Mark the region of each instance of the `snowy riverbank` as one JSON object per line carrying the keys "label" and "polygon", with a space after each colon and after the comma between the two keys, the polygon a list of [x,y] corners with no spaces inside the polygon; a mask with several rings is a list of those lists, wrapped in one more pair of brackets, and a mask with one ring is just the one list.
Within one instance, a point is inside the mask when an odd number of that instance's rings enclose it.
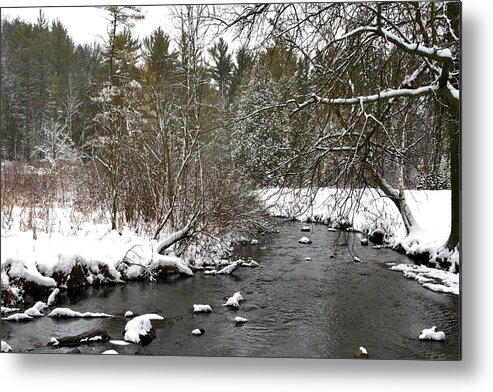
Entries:
{"label": "snowy riverbank", "polygon": [[[175,273],[185,276],[193,276],[193,269],[200,269],[203,265],[219,263],[224,266],[226,261],[220,257],[228,251],[228,241],[221,243],[201,243],[202,247],[209,250],[206,254],[191,246],[183,256],[178,257],[172,252],[162,255],[157,253],[159,242],[148,235],[124,228],[119,232],[110,230],[110,224],[101,217],[83,220],[70,208],[53,208],[49,210],[49,216],[41,216],[41,208],[35,211],[14,207],[11,215],[12,219],[6,225],[7,219],[2,210],[1,261],[2,305],[11,305],[22,302],[26,294],[39,299],[45,298],[53,288],[70,289],[92,285],[96,286],[108,284],[120,283],[130,280],[154,279],[160,276]],[[166,238],[169,233],[164,232],[162,237]]]}
{"label": "snowy riverbank", "polygon": [[[402,251],[411,256],[426,256],[429,265],[438,266],[445,259],[449,265],[448,272],[423,266],[426,270],[414,271],[418,281],[431,290],[459,294],[459,275],[454,273],[459,271],[459,250],[450,251],[445,248],[450,230],[450,190],[430,191],[422,191],[414,190],[406,191],[406,200],[417,222],[417,226],[407,235],[399,212],[394,204],[375,189],[353,190],[338,190],[330,188],[322,188],[315,192],[304,190],[281,190],[277,188],[269,188],[258,193],[272,215],[305,222],[320,222],[339,229],[351,229],[368,235],[377,230],[385,232],[385,241],[389,246]],[[400,265],[391,268],[403,272],[406,277],[411,277],[411,271],[415,266]],[[440,271],[429,276],[431,270]]]}

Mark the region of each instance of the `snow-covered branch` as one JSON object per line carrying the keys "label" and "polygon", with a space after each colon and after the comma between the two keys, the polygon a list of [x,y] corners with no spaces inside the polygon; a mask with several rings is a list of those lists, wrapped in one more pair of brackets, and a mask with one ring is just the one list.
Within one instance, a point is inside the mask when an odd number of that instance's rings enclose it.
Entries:
{"label": "snow-covered branch", "polygon": [[295,113],[312,104],[317,103],[328,105],[350,105],[375,102],[381,100],[385,100],[393,98],[406,97],[415,97],[435,93],[439,88],[439,86],[435,84],[430,85],[414,89],[389,89],[373,95],[353,97],[349,98],[323,98],[313,94],[309,99],[302,103],[297,105],[297,108],[291,113]]}

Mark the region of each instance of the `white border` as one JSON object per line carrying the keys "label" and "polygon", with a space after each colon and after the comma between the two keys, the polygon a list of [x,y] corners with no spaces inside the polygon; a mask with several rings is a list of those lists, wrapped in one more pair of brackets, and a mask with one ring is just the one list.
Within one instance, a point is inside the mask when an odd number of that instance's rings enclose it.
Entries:
{"label": "white border", "polygon": [[[76,392],[92,390],[155,390],[244,391],[268,391],[303,392],[329,390],[388,391],[461,391],[466,392],[490,390],[493,377],[492,356],[493,313],[491,280],[493,276],[493,259],[489,240],[493,216],[492,211],[493,177],[491,172],[493,153],[493,42],[493,2],[482,0],[463,0],[463,89],[461,96],[463,103],[463,223],[462,227],[463,269],[463,362],[316,360],[168,357],[83,356],[0,354],[0,384],[3,390],[23,390],[26,386],[35,392],[61,388]],[[20,6],[102,4],[94,1],[43,1],[2,0],[2,6]],[[107,4],[132,4],[136,1],[115,1],[105,0]],[[166,1],[146,0],[141,3],[162,4]]]}

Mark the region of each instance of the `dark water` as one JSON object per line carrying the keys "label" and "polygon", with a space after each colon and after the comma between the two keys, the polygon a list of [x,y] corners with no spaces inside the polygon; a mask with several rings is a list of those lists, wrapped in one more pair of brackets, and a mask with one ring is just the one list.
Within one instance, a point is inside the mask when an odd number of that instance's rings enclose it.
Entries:
{"label": "dark water", "polygon": [[[105,342],[78,347],[82,353],[99,353],[112,348],[123,354],[336,358],[351,358],[359,346],[365,346],[373,359],[460,359],[460,313],[458,296],[433,292],[420,286],[417,282],[403,278],[400,273],[388,270],[386,262],[410,262],[407,258],[390,250],[362,247],[354,234],[327,231],[325,226],[313,225],[312,245],[299,245],[301,223],[287,222],[279,225],[280,233],[261,239],[262,245],[241,247],[237,250],[245,257],[251,256],[261,264],[260,269],[240,268],[231,276],[207,276],[199,271],[191,278],[182,279],[172,278],[165,282],[142,282],[101,289],[87,289],[77,298],[60,297],[59,306],[67,306],[79,311],[105,312],[120,316],[110,319],[91,319],[53,320],[46,317],[27,323],[1,323],[1,336],[18,352],[69,352],[70,348],[54,348],[45,346],[50,338],[77,334],[96,327],[105,328],[114,339],[121,339],[126,320],[123,315],[127,309],[140,314],[153,312],[164,315],[165,321],[152,321],[158,337],[147,346],[134,345],[117,347]],[[419,341],[417,337],[422,329],[434,326],[444,331],[448,339],[444,342]],[[232,294],[240,290],[245,300],[238,311],[223,307],[224,297]],[[193,315],[191,310],[194,303],[211,304],[213,313]],[[235,327],[235,316],[246,317],[250,322]],[[206,332],[201,336],[191,336],[191,330],[202,327]],[[350,252],[367,262],[354,264]]]}

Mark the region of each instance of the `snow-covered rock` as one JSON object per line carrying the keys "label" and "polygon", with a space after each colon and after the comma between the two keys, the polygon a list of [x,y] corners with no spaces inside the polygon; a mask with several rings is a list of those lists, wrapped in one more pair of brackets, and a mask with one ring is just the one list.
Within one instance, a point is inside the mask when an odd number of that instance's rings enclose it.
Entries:
{"label": "snow-covered rock", "polygon": [[236,292],[232,296],[228,298],[226,303],[221,306],[227,306],[235,308],[239,308],[239,302],[243,301],[244,300],[240,292]]}
{"label": "snow-covered rock", "polygon": [[311,227],[309,226],[303,226],[301,229],[302,232],[309,232],[311,231]]}
{"label": "snow-covered rock", "polygon": [[1,346],[0,351],[5,353],[10,352],[12,351],[12,347],[4,341],[2,339],[1,344]]}
{"label": "snow-covered rock", "polygon": [[210,305],[198,304],[194,304],[193,307],[193,313],[207,313],[212,312],[212,308]]}
{"label": "snow-covered rock", "polygon": [[363,238],[360,240],[360,244],[363,246],[368,246],[369,242],[367,238]]}
{"label": "snow-covered rock", "polygon": [[355,358],[364,359],[364,358],[368,358],[368,353],[365,347],[361,346],[360,346],[358,350],[354,353]]}
{"label": "snow-covered rock", "polygon": [[125,312],[124,317],[126,318],[130,318],[134,316],[134,313],[131,311],[129,310]]}
{"label": "snow-covered rock", "polygon": [[60,292],[59,288],[55,288],[50,294],[47,301],[47,306],[52,306],[54,303],[55,305],[56,297],[59,293]]}
{"label": "snow-covered rock", "polygon": [[42,313],[47,307],[47,306],[44,302],[40,301],[38,301],[37,303],[30,308],[27,309],[23,312],[27,315],[31,317],[42,317],[45,315]]}
{"label": "snow-covered rock", "polygon": [[24,314],[25,314],[31,317],[43,317],[44,315],[39,310],[34,307],[32,307],[26,310],[25,310]]}
{"label": "snow-covered rock", "polygon": [[19,308],[13,308],[1,306],[1,314],[6,314],[15,312],[19,311]]}
{"label": "snow-covered rock", "polygon": [[4,318],[2,318],[2,321],[12,321],[19,322],[30,321],[34,318],[24,313],[17,313],[15,314],[14,314]]}
{"label": "snow-covered rock", "polygon": [[161,320],[165,319],[161,316],[156,314],[143,314],[145,315],[138,316],[127,322],[125,329],[124,340],[128,342],[139,344],[146,344],[151,342],[155,337],[155,333],[153,333],[153,328],[150,320]]}
{"label": "snow-covered rock", "polygon": [[48,345],[56,346],[60,345],[60,342],[55,337],[51,337],[49,341]]}
{"label": "snow-covered rock", "polygon": [[432,328],[422,330],[418,338],[421,340],[427,340],[444,341],[445,339],[445,333],[442,331],[437,331],[437,327],[433,326]]}
{"label": "snow-covered rock", "polygon": [[353,259],[354,262],[362,263],[363,262],[362,259],[361,260],[358,256],[354,256]]}
{"label": "snow-covered rock", "polygon": [[252,239],[250,242],[250,245],[258,245],[259,243],[260,242],[256,239]]}
{"label": "snow-covered rock", "polygon": [[78,346],[82,344],[90,344],[100,342],[108,342],[111,338],[107,331],[103,329],[99,328],[95,328],[76,335],[67,336],[59,337],[52,337],[47,345],[54,346],[65,347],[69,347]]}
{"label": "snow-covered rock", "polygon": [[329,232],[337,232],[337,229],[330,227],[326,230]]}
{"label": "snow-covered rock", "polygon": [[310,261],[313,259],[310,257],[305,257],[305,261]]}
{"label": "snow-covered rock", "polygon": [[300,243],[305,244],[310,244],[313,242],[307,237],[305,236],[301,238],[297,241]]}
{"label": "snow-covered rock", "polygon": [[213,270],[205,270],[204,273],[206,275],[213,275],[211,276],[217,275],[218,271],[215,269],[211,269]]}
{"label": "snow-covered rock", "polygon": [[247,322],[249,321],[245,318],[238,316],[236,317],[235,318],[235,323],[238,324],[242,324]]}
{"label": "snow-covered rock", "polygon": [[192,331],[192,335],[199,336],[205,333],[205,330],[203,329],[195,329],[193,330]]}
{"label": "snow-covered rock", "polygon": [[103,355],[117,355],[119,354],[116,350],[112,349],[108,350],[107,350],[101,353]]}
{"label": "snow-covered rock", "polygon": [[55,318],[100,318],[115,317],[109,314],[103,313],[98,313],[86,312],[82,313],[80,312],[74,311],[68,308],[56,308],[51,311],[48,317]]}

